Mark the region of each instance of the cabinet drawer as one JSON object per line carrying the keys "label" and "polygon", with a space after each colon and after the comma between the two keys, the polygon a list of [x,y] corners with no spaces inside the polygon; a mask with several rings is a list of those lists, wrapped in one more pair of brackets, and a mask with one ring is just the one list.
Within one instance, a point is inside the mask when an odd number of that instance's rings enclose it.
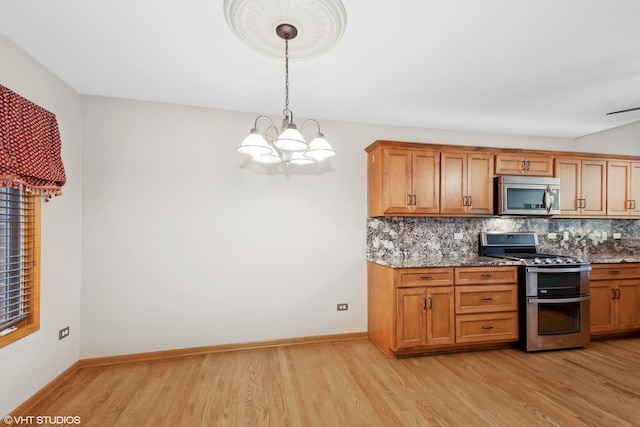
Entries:
{"label": "cabinet drawer", "polygon": [[640,278],[640,264],[634,263],[617,263],[613,264],[591,264],[592,270],[590,276],[590,280],[607,280],[630,279]]}
{"label": "cabinet drawer", "polygon": [[505,267],[459,267],[455,268],[455,284],[458,285],[485,284],[494,284],[517,283],[517,267],[507,266]]}
{"label": "cabinet drawer", "polygon": [[456,315],[456,343],[473,343],[497,341],[514,341],[518,339],[518,324],[516,312],[507,312],[503,313],[471,314]]}
{"label": "cabinet drawer", "polygon": [[517,310],[517,285],[514,284],[510,285],[497,285],[475,286],[457,286],[455,289],[455,308],[456,314],[481,313],[503,311],[513,311]]}
{"label": "cabinet drawer", "polygon": [[448,286],[453,285],[453,268],[429,268],[427,269],[404,269],[399,273],[400,279],[398,282],[398,287],[413,287],[436,286]]}

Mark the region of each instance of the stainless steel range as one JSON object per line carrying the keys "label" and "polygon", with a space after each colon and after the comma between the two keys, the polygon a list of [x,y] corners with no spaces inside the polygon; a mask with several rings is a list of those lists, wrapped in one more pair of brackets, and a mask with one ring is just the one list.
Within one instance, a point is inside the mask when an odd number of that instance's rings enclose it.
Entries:
{"label": "stainless steel range", "polygon": [[542,253],[538,253],[538,239],[536,233],[524,232],[505,233],[499,232],[481,232],[480,237],[480,255],[515,260],[521,263],[519,270],[519,325],[520,347],[526,351],[534,351],[580,347],[588,345],[590,339],[589,326],[590,300],[589,285],[591,268],[588,261],[581,258]]}

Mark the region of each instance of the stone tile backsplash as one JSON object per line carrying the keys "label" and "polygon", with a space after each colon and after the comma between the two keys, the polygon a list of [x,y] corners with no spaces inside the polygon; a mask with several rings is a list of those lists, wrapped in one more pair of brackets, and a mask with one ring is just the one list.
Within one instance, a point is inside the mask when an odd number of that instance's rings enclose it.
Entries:
{"label": "stone tile backsplash", "polygon": [[[538,233],[540,251],[545,252],[584,257],[606,255],[637,254],[640,250],[640,219],[573,219],[496,217],[484,218],[422,217],[382,217],[380,218],[367,218],[367,259],[388,258],[412,258],[445,256],[452,258],[464,258],[478,253],[479,233],[483,231],[524,231]],[[548,233],[557,233],[556,239],[548,239]],[[457,241],[454,237],[456,233],[461,233],[462,239]],[[613,233],[620,233],[621,239],[613,239]],[[564,231],[568,233],[568,240],[563,240]]]}

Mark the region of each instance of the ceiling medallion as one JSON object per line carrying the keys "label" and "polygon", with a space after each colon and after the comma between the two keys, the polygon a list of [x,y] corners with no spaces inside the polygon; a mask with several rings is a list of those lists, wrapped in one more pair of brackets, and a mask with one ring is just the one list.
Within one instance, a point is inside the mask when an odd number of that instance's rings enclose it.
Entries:
{"label": "ceiling medallion", "polygon": [[279,25],[285,23],[290,24],[298,29],[296,40],[295,49],[291,54],[291,59],[309,59],[323,54],[337,44],[344,32],[346,24],[346,12],[340,0],[225,0],[224,5],[226,19],[229,26],[234,33],[241,41],[254,50],[262,54],[278,59],[282,59],[282,44],[273,35]]}

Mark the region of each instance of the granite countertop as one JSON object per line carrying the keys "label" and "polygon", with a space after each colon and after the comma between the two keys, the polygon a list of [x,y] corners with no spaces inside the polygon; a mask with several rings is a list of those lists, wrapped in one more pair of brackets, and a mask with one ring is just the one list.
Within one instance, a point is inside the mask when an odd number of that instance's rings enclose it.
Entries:
{"label": "granite countertop", "polygon": [[519,261],[507,260],[482,256],[473,255],[466,257],[449,257],[439,256],[429,257],[407,258],[394,257],[382,258],[372,258],[366,261],[393,268],[416,268],[439,267],[474,266],[500,266],[521,265]]}
{"label": "granite countertop", "polygon": [[586,258],[589,262],[593,264],[606,263],[640,263],[640,254],[609,254],[605,255],[599,254],[595,254],[593,255],[587,255]]}
{"label": "granite countertop", "polygon": [[[380,258],[370,258],[366,261],[385,266],[395,268],[417,268],[440,267],[473,266],[514,266],[523,265],[518,261],[510,260],[474,255],[464,257],[450,257],[442,256],[407,258],[394,257]],[[640,263],[640,254],[609,254],[607,255],[600,254],[587,256],[586,258],[591,264],[614,263]]]}

